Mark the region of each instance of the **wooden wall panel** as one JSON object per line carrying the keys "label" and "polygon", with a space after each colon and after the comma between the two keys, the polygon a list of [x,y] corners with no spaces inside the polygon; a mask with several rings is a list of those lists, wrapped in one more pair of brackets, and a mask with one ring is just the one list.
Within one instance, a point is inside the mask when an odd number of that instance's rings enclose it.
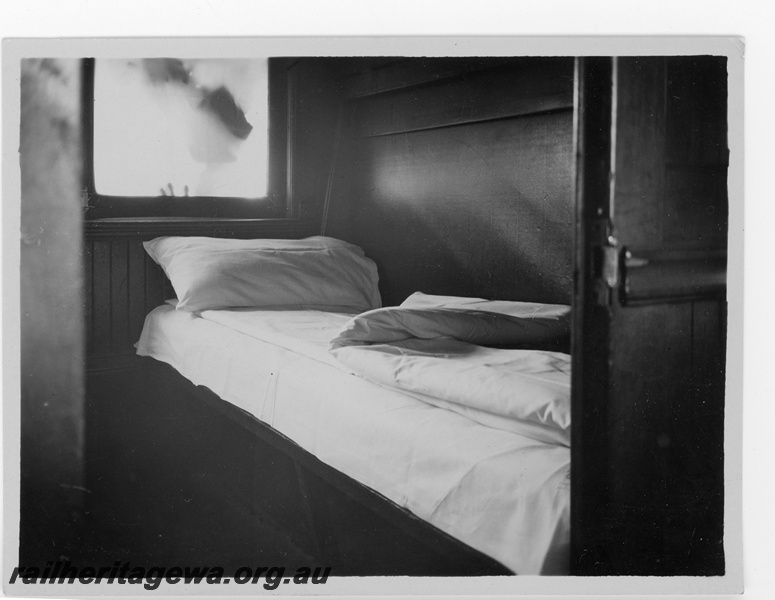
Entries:
{"label": "wooden wall panel", "polygon": [[618,71],[620,89],[637,88],[637,92],[619,95],[616,108],[618,119],[613,126],[618,128],[614,148],[616,160],[612,168],[614,172],[614,189],[617,200],[613,217],[616,227],[615,236],[629,247],[661,248],[666,209],[664,194],[664,154],[666,145],[664,80],[665,68],[662,62],[633,59],[620,60],[620,64],[629,66]]}
{"label": "wooden wall panel", "polygon": [[328,233],[360,244],[379,265],[383,303],[397,304],[414,291],[495,298],[570,303],[572,282],[572,62],[565,59],[516,59],[499,63],[498,68],[484,69],[475,59],[451,61],[437,81],[430,78],[422,60],[380,66],[378,78],[360,75],[361,89],[377,89],[352,101],[352,120],[347,123],[337,165]]}
{"label": "wooden wall panel", "polygon": [[726,100],[728,87],[725,58],[707,56],[689,57],[666,60],[666,127],[673,141],[666,148],[666,184],[665,189],[666,207],[678,217],[667,221],[664,234],[668,243],[689,244],[702,248],[726,246],[728,225],[727,165],[728,161]]}
{"label": "wooden wall panel", "polygon": [[132,355],[146,315],[152,308],[159,305],[168,297],[175,297],[167,287],[168,283],[161,269],[145,253],[140,240],[120,238],[89,240],[85,244],[85,280],[88,285],[84,297],[84,312],[86,319],[86,337],[88,358],[93,368],[95,364],[109,366],[113,358]]}
{"label": "wooden wall panel", "polygon": [[148,257],[141,244],[137,243],[127,242],[128,273],[127,296],[128,306],[127,310],[128,342],[132,344],[137,341],[146,315],[149,311],[149,305],[146,301],[146,281],[145,277],[146,265]]}
{"label": "wooden wall panel", "polygon": [[[165,280],[165,276],[162,270],[147,255],[143,255],[143,263],[144,279],[142,288],[143,300],[143,304],[146,311],[149,306],[159,306],[165,299]],[[138,284],[134,291],[140,293],[140,287]],[[136,244],[142,248],[142,244]]]}
{"label": "wooden wall panel", "polygon": [[571,159],[571,112],[560,113],[370,139],[362,142],[355,169],[360,175],[350,239],[362,246],[379,265],[383,298],[387,304],[398,303],[414,291],[568,303],[570,295],[572,248]]}
{"label": "wooden wall panel", "polygon": [[664,88],[666,107],[666,124],[672,135],[672,142],[666,149],[666,163],[682,163],[687,162],[699,165],[726,164],[729,152],[726,142],[727,113],[725,100],[728,92],[727,73],[727,58],[718,56],[694,56],[690,57],[673,57],[665,60],[666,84]]}
{"label": "wooden wall panel", "polygon": [[[690,482],[691,473],[686,470],[692,448],[691,429],[686,426],[686,416],[693,411],[688,382],[691,378],[691,337],[685,333],[687,321],[691,321],[692,308],[690,303],[668,305],[662,304],[628,308],[628,315],[612,321],[613,331],[628,326],[628,338],[612,336],[610,352],[624,368],[613,368],[611,376],[617,389],[622,390],[608,406],[607,432],[608,498],[612,499],[609,518],[602,523],[597,532],[601,544],[611,553],[600,558],[606,566],[625,574],[659,574],[659,561],[664,560],[666,573],[675,565],[685,565],[685,557],[670,555],[677,547],[668,540],[685,535],[684,524],[690,521],[697,505],[687,493],[684,503],[674,501],[680,494],[675,486]],[[643,361],[643,348],[667,360]],[[632,337],[639,340],[637,345],[631,342]],[[637,477],[628,476],[635,469]]]}
{"label": "wooden wall panel", "polygon": [[584,500],[606,507],[606,518],[586,526],[587,547],[595,550],[582,558],[589,574],[649,575],[710,575],[724,572],[723,525],[723,470],[724,378],[723,301],[712,299],[633,306],[616,312],[611,327],[615,331],[627,328],[627,336],[612,336],[610,352],[616,359],[611,371],[612,398],[598,414],[595,431],[602,441],[594,455],[594,461],[603,467],[604,476]]}
{"label": "wooden wall panel", "polygon": [[[565,58],[522,63],[519,69],[504,67],[499,69],[469,72],[430,83],[420,90],[415,87],[397,90],[355,103],[355,135],[372,136],[450,126],[562,109],[571,109],[573,104],[573,63]],[[504,79],[509,79],[510,89],[504,87]]]}
{"label": "wooden wall panel", "polygon": [[494,57],[480,56],[475,57],[377,57],[339,60],[343,68],[343,88],[348,98],[361,98],[439,83],[451,80],[458,80],[469,75],[495,71],[524,74],[539,67],[551,77],[557,74],[557,70],[569,70],[572,76],[574,59],[565,57],[546,57],[539,59],[532,57]]}
{"label": "wooden wall panel", "polygon": [[739,484],[739,480],[725,480],[724,471],[725,452],[723,435],[726,405],[725,394],[727,309],[726,302],[722,299],[695,302],[693,307],[691,400],[695,413],[698,417],[694,449],[693,463],[696,467],[696,480],[701,482],[694,493],[700,495],[700,528],[710,533],[698,541],[701,546],[698,550],[698,554],[714,558],[716,570],[724,570],[725,550],[723,546],[725,522],[724,486]]}
{"label": "wooden wall panel", "polygon": [[[726,62],[718,57],[682,57],[656,62],[643,58],[620,59],[620,86],[637,85],[639,92],[619,97],[619,115],[628,115],[617,124],[625,132],[638,131],[638,139],[617,145],[616,195],[625,199],[614,216],[617,226],[616,235],[630,247],[646,249],[679,246],[686,248],[725,248],[727,232],[727,181]],[[646,221],[650,227],[641,226]]]}
{"label": "wooden wall panel", "polygon": [[[675,64],[663,57],[581,60],[579,123],[579,237],[584,241],[576,263],[580,281],[574,314],[573,423],[572,568],[577,575],[716,575],[724,574],[723,521],[725,286],[726,236],[708,220],[706,208],[725,195],[725,181],[698,176],[698,168],[725,169],[724,164],[711,162],[725,157],[726,131],[725,122],[701,117],[694,111],[704,103],[695,94],[705,94],[714,85],[706,70],[694,68],[692,57],[682,57],[684,80],[677,84]],[[606,244],[608,255],[627,257],[617,268],[618,280],[605,280],[589,259]],[[709,103],[716,115],[726,110],[726,98],[715,91]],[[600,87],[614,89],[613,103],[600,102]],[[611,125],[598,117],[607,113]]]}
{"label": "wooden wall panel", "polygon": [[128,283],[128,245],[127,240],[121,240],[110,241],[110,274],[111,328],[110,353],[118,353],[123,348],[129,347],[128,314],[130,289]]}
{"label": "wooden wall panel", "polygon": [[82,293],[84,328],[84,354],[87,356],[93,352],[93,342],[94,338],[93,325],[93,308],[94,304],[93,300],[94,286],[93,278],[94,274],[93,258],[94,254],[94,244],[90,241],[84,241],[83,246],[83,256],[82,260],[84,281]]}
{"label": "wooden wall panel", "polygon": [[[145,268],[146,256],[140,242],[123,239],[110,240],[95,240],[86,242],[86,280],[92,284],[85,297],[85,313],[87,317],[87,346],[89,359],[111,357],[131,354],[138,337],[149,304],[158,298],[146,299],[146,272]],[[160,286],[163,275],[156,264],[150,277],[156,277]]]}
{"label": "wooden wall panel", "polygon": [[91,278],[93,286],[91,296],[92,307],[90,311],[92,315],[91,328],[92,337],[89,346],[89,355],[105,355],[110,353],[112,330],[112,315],[110,246],[111,242],[93,243],[92,250],[92,273]]}

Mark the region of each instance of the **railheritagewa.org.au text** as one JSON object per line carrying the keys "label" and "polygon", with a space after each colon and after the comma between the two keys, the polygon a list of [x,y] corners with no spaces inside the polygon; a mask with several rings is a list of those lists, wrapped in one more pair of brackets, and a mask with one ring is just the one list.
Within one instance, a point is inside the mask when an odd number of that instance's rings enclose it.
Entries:
{"label": "railheritagewa.org.au text", "polygon": [[133,565],[129,562],[116,561],[112,566],[76,566],[67,561],[49,561],[44,568],[21,566],[14,568],[9,580],[10,584],[81,584],[140,585],[147,590],[156,590],[164,583],[169,585],[184,584],[227,585],[231,584],[246,585],[260,585],[267,590],[274,590],[283,585],[320,585],[326,583],[331,572],[331,567],[301,567],[291,570],[279,566],[267,567],[240,567],[227,575],[223,567],[213,566],[154,566],[148,567]]}

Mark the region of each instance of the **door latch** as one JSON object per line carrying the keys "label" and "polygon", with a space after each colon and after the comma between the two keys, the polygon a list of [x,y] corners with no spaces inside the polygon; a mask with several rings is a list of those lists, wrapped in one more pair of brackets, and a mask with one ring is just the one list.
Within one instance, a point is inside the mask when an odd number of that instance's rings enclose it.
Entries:
{"label": "door latch", "polygon": [[595,304],[599,306],[612,306],[614,292],[618,290],[621,280],[622,250],[616,238],[612,234],[609,219],[601,219],[594,222],[592,229],[591,246],[591,270],[593,285],[593,292]]}

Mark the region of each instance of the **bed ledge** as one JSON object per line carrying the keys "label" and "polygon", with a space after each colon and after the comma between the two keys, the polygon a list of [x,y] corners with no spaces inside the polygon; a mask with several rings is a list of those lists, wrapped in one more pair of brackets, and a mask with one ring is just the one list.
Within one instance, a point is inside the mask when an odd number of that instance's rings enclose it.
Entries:
{"label": "bed ledge", "polygon": [[83,225],[86,239],[124,238],[149,239],[160,236],[175,235],[245,238],[301,238],[317,233],[317,228],[314,222],[305,219],[287,218],[243,219],[183,217],[123,217],[86,220]]}

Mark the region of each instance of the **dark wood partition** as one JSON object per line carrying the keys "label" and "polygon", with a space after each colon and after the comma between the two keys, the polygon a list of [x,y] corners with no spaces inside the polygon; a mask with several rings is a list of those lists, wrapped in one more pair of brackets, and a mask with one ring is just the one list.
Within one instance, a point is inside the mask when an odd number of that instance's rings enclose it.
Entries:
{"label": "dark wood partition", "polygon": [[727,187],[727,66],[725,56],[584,58],[579,61],[578,287],[574,304],[572,481],[572,572],[578,575],[669,575],[716,576],[725,574],[724,519],[726,305]]}
{"label": "dark wood partition", "polygon": [[397,304],[414,291],[508,299],[569,303],[571,294],[573,201],[572,192],[573,59],[533,58],[406,59],[382,64],[349,77],[344,84],[347,103],[342,122],[341,143],[336,158],[327,233],[348,239],[362,246],[379,265],[384,303]]}

